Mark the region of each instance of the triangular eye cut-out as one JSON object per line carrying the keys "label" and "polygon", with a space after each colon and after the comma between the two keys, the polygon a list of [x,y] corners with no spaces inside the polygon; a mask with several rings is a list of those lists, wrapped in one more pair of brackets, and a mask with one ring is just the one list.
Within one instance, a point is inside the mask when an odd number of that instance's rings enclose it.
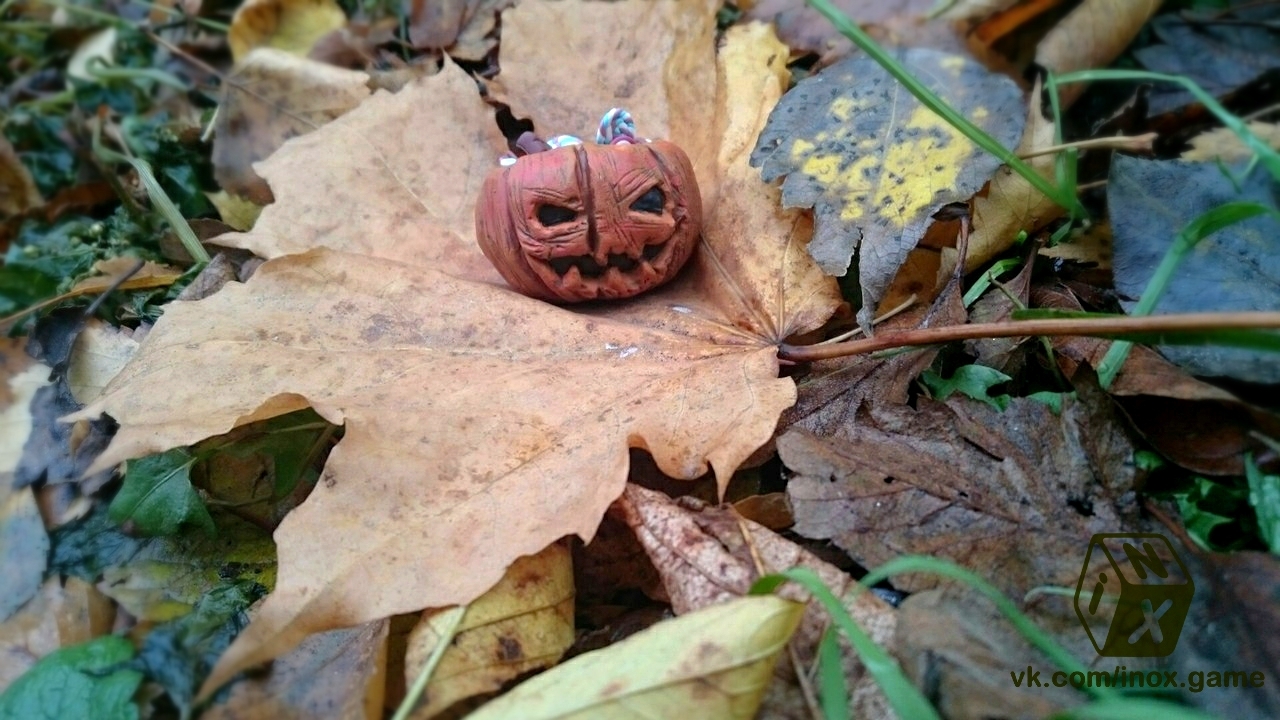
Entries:
{"label": "triangular eye cut-out", "polygon": [[634,211],[658,215],[664,211],[665,198],[664,194],[660,188],[656,186],[647,191],[638,198],[630,205],[630,209]]}
{"label": "triangular eye cut-out", "polygon": [[537,218],[542,225],[549,227],[572,222],[578,215],[577,211],[566,207],[554,205],[546,204],[538,207],[536,211]]}

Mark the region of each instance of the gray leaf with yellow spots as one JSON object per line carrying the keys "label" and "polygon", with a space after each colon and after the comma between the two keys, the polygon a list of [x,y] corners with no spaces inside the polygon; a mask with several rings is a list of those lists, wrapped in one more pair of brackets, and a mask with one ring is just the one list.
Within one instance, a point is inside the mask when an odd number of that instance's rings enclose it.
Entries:
{"label": "gray leaf with yellow spots", "polygon": [[[923,105],[871,58],[854,56],[798,83],[775,107],[750,159],[768,182],[783,176],[782,199],[786,207],[814,208],[815,233],[808,252],[827,274],[844,276],[855,252],[864,307],[858,318],[866,324],[902,262],[924,234],[936,209],[949,203],[968,199],[988,181],[1001,163]],[[1008,77],[993,74],[970,60],[928,49],[899,50],[897,58],[909,72],[952,106],[1007,147],[1013,147],[1021,136],[1026,115],[1021,89]]]}

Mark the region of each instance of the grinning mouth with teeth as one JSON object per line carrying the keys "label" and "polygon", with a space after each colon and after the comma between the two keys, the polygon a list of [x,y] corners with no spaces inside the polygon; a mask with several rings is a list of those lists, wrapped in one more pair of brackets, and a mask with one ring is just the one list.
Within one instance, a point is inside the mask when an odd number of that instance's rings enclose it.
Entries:
{"label": "grinning mouth with teeth", "polygon": [[625,254],[609,253],[607,259],[607,264],[603,266],[590,256],[570,256],[551,258],[547,262],[556,273],[562,277],[568,273],[570,269],[576,267],[583,278],[597,278],[603,276],[608,268],[616,268],[625,273],[632,271],[640,264],[641,260],[651,263],[659,257],[666,248],[667,242],[645,246],[640,258],[633,258]]}

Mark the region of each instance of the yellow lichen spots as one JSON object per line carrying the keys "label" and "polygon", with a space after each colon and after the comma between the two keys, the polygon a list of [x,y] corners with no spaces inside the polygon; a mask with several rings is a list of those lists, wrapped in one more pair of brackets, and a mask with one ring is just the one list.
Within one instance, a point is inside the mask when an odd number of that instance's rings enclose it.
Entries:
{"label": "yellow lichen spots", "polygon": [[848,121],[852,118],[853,113],[856,108],[854,101],[848,97],[837,97],[831,103],[829,110],[830,114],[836,119],[842,121]]}
{"label": "yellow lichen spots", "polygon": [[938,190],[954,187],[960,170],[975,150],[969,140],[927,108],[918,106],[903,127],[902,139],[886,149],[874,203],[877,213],[898,225],[936,206],[935,198]]}
{"label": "yellow lichen spots", "polygon": [[970,119],[976,123],[980,122],[988,117],[990,113],[985,107],[979,106],[972,111]]}
{"label": "yellow lichen spots", "polygon": [[873,177],[879,165],[879,160],[874,154],[861,157],[848,168],[842,175],[842,186],[844,198],[844,202],[840,215],[841,220],[846,222],[860,220],[865,214],[866,202],[872,191],[867,177]]}
{"label": "yellow lichen spots", "polygon": [[824,154],[822,155],[814,155],[805,159],[801,167],[802,172],[822,184],[829,186],[840,180],[840,167],[841,157],[836,154]]}
{"label": "yellow lichen spots", "polygon": [[791,159],[796,162],[800,162],[806,156],[811,155],[816,148],[815,143],[796,137],[793,141],[790,154]]}

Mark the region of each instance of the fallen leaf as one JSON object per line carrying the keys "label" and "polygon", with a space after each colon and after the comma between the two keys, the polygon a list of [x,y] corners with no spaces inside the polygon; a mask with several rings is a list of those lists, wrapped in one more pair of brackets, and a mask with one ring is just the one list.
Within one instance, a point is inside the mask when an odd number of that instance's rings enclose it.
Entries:
{"label": "fallen leaf", "polygon": [[[809,252],[826,273],[843,276],[855,254],[863,302],[858,321],[866,328],[893,276],[931,224],[933,212],[947,203],[965,200],[985,184],[1000,163],[919,102],[869,57],[847,59],[799,83],[775,108],[752,153],[752,163],[761,167],[766,181],[785,176],[781,198],[787,207],[814,207],[816,228]],[[902,51],[897,59],[929,88],[1003,144],[1010,145],[1022,134],[1022,93],[1008,77],[991,74],[972,61],[922,48]]]}
{"label": "fallen leaf", "polygon": [[[135,653],[128,638],[108,636],[83,644],[60,649],[46,656],[27,672],[12,683],[0,697],[0,718],[58,718],[64,712],[79,717],[92,712],[94,717],[103,720],[130,720],[137,717],[137,707],[131,700],[142,679],[141,673],[125,666]],[[50,698],[56,698],[56,704],[50,708]]]}
{"label": "fallen leaf", "polygon": [[[1122,427],[1108,409],[1106,395],[1077,382],[1078,399],[1066,398],[1059,414],[1037,401],[1015,397],[1003,412],[961,396],[941,403],[921,398],[917,407],[869,404],[825,438],[794,428],[777,440],[781,459],[796,474],[787,486],[796,515],[795,531],[804,537],[829,538],[863,565],[870,568],[906,553],[941,556],[982,573],[1003,591],[1017,597],[1040,585],[1075,585],[1079,572],[1078,552],[1095,532],[1115,532],[1134,527],[1136,507],[1132,447]],[[910,591],[934,587],[937,579],[905,575],[894,580],[897,587]]]}
{"label": "fallen leaf", "polygon": [[[220,190],[216,193],[205,194],[217,211],[222,221],[235,230],[243,232],[252,228],[262,210],[262,206],[255,203],[249,199]],[[215,146],[217,141],[215,136]]]}
{"label": "fallen leaf", "polygon": [[99,582],[99,589],[134,617],[150,622],[165,622],[188,614],[201,597],[229,584],[256,583],[269,588],[276,581],[272,540],[265,531],[222,512],[211,512],[219,532],[215,538],[197,532],[186,536],[140,539],[125,535],[118,525],[108,519],[105,507],[99,506],[85,518],[60,527],[51,533],[52,548],[49,572],[78,577],[91,582]]}
{"label": "fallen leaf", "polygon": [[298,56],[305,56],[323,36],[346,25],[346,15],[335,0],[246,0],[234,13],[227,35],[227,41],[235,61],[242,61],[254,49],[264,47],[274,48]]}
{"label": "fallen leaf", "polygon": [[16,151],[7,138],[0,136],[0,216],[9,217],[19,215],[45,203],[31,175],[19,158]]}
{"label": "fallen leaf", "polygon": [[[1013,246],[1020,230],[1030,234],[1062,216],[1065,210],[1033,186],[1024,177],[1007,166],[1001,166],[995,173],[986,192],[974,198],[972,208],[973,230],[970,236],[965,266],[970,269],[977,269]],[[1038,102],[1033,102],[1030,108],[1023,136],[1016,151],[1020,155],[1028,155],[1055,144],[1054,124],[1042,115]],[[1057,155],[1051,153],[1030,158],[1027,162],[1035,171],[1052,183],[1056,182],[1055,171]],[[1041,98],[1040,87],[1038,82],[1031,94],[1031,98]],[[944,263],[943,273],[950,268]]]}
{"label": "fallen leaf", "polygon": [[409,16],[409,38],[414,48],[446,50],[451,57],[457,60],[477,62],[483,60],[497,45],[496,28],[499,13],[515,4],[515,0],[413,0]]}
{"label": "fallen leaf", "polygon": [[[1057,74],[1108,66],[1125,50],[1160,6],[1162,0],[1084,0],[1042,39],[1036,51],[1036,63]],[[1059,97],[1063,108],[1069,107],[1088,86],[1084,82],[1060,87]]]}
{"label": "fallen leaf", "polygon": [[[394,95],[378,93],[349,114],[292,143],[259,166],[278,196],[249,235],[226,239],[272,257],[245,285],[231,284],[205,301],[170,305],[135,358],[85,416],[107,411],[121,423],[115,443],[101,465],[181,445],[309,405],[346,431],[313,494],[277,529],[281,581],[205,684],[210,692],[242,668],[278,655],[310,633],[421,609],[469,602],[496,583],[508,563],[571,533],[588,539],[625,483],[629,446],[646,448],[667,475],[693,479],[713,467],[721,488],[744,459],[770,438],[780,412],[795,400],[792,380],[777,377],[776,345],[784,336],[820,325],[839,302],[835,284],[804,259],[805,226],[794,214],[760,206],[777,198],[745,164],[752,138],[778,95],[784,63],[767,31],[757,26],[729,31],[723,55],[754,60],[682,77],[681,107],[648,87],[669,74],[635,75],[632,100],[650,97],[653,107],[631,106],[638,118],[714,114],[716,123],[681,128],[706,153],[700,163],[744,191],[724,196],[706,216],[703,242],[689,267],[668,287],[619,305],[568,311],[505,290],[475,245],[471,220],[480,180],[505,145],[470,78],[454,65]],[[713,68],[714,37],[694,32],[673,55],[683,62]],[[651,38],[629,33],[621,56],[649,63]],[[599,32],[572,14],[561,30],[574,40]],[[679,17],[671,3],[651,3],[655,15]],[[344,541],[317,552],[315,539],[337,535]],[[708,2],[697,22],[713,28],[714,8]],[[757,222],[749,235],[729,234],[744,221]],[[336,248],[290,255],[316,245]],[[598,7],[634,12],[628,4]]]}
{"label": "fallen leaf", "polygon": [[[990,601],[964,586],[913,593],[899,607],[899,630],[895,637],[894,653],[917,686],[927,688],[930,699],[944,718],[974,720],[997,717],[1024,720],[1045,718],[1085,702],[1087,697],[1072,687],[1053,688],[1050,674],[1057,669],[1051,660],[1031,646]],[[1022,609],[1029,610],[1034,622],[1086,662],[1096,657],[1067,599],[1040,600]],[[1135,669],[1146,664],[1141,658],[1125,658],[1128,667]],[[1039,687],[1025,674],[1028,667],[1039,670]],[[981,576],[992,577],[980,569]]]}
{"label": "fallen leaf", "polygon": [[12,492],[0,506],[0,621],[7,619],[39,591],[47,564],[49,540],[32,491],[28,487]]}
{"label": "fallen leaf", "polygon": [[[1253,81],[1272,69],[1280,67],[1280,53],[1271,24],[1277,19],[1277,9],[1269,3],[1250,7],[1251,3],[1235,3],[1236,7],[1218,15],[1223,22],[1205,22],[1195,13],[1167,13],[1155,18],[1149,25],[1158,42],[1136,50],[1134,55],[1145,68],[1157,72],[1184,76],[1194,81],[1212,96],[1219,97]],[[1157,115],[1194,101],[1192,96],[1180,86],[1161,84],[1154,87],[1148,100],[1148,115]]]}
{"label": "fallen leaf", "polygon": [[[660,493],[629,485],[618,505],[661,576],[675,612],[682,615],[747,594],[753,582],[764,575],[802,566],[815,571],[837,597],[841,597],[848,612],[877,644],[887,645],[893,636],[897,619],[892,608],[870,592],[857,592],[853,578],[790,541],[728,509],[672,500]],[[850,684],[849,707],[854,717],[888,718],[888,702],[845,639],[841,640],[846,679]],[[816,603],[808,607],[792,641],[798,660],[806,671],[816,660],[819,639],[832,622],[829,614]],[[804,717],[807,712],[789,660],[780,664],[782,684],[791,692],[772,687],[762,712],[771,717]],[[808,599],[799,588],[786,587],[782,596],[801,601]]]}
{"label": "fallen leaf", "polygon": [[231,197],[217,206],[224,219],[234,227],[252,226],[251,212],[242,206],[245,199],[259,206],[273,202],[271,190],[253,168],[253,163],[267,158],[289,139],[306,134],[344,114],[365,100],[370,94],[367,73],[333,67],[272,48],[260,48],[245,57],[225,83],[215,124],[215,139],[211,157],[216,181]]}
{"label": "fallen leaf", "polygon": [[588,717],[606,720],[617,718],[694,716],[711,720],[744,720],[754,717],[771,678],[773,666],[799,622],[805,606],[773,596],[742,597],[657,624],[607,648],[581,655],[524,683],[468,716],[472,720],[519,717],[523,720]]}
{"label": "fallen leaf", "polygon": [[112,473],[110,469],[89,471],[91,465],[110,440],[112,423],[104,418],[66,423],[63,418],[81,407],[73,398],[67,379],[67,371],[74,342],[85,322],[82,309],[70,308],[54,311],[40,319],[27,338],[27,351],[53,369],[48,374],[53,383],[37,389],[30,403],[32,428],[13,473],[15,488],[42,483],[46,484],[77,483],[83,494],[91,494],[108,481]]}
{"label": "fallen leaf", "polygon": [[210,706],[199,715],[205,720],[276,720],[312,718],[376,718],[382,716],[386,645],[389,621],[381,620],[351,628],[330,631],[310,636],[297,647],[274,661],[266,678],[249,678],[237,683],[230,691],[226,702]]}
{"label": "fallen leaf", "polygon": [[[1117,398],[1134,426],[1155,449],[1172,461],[1195,472],[1213,475],[1239,475],[1244,472],[1243,457],[1246,452],[1259,453],[1266,449],[1257,435],[1280,436],[1280,417],[1244,402],[1226,390],[1190,376],[1148,346],[1134,345],[1108,391]],[[1051,340],[1058,366],[1065,377],[1071,380],[1085,363],[1095,369],[1100,363],[1112,344],[1108,340],[1085,337],[1058,337]],[[1082,305],[1068,293],[1056,288],[1035,287],[1031,297],[1033,306],[1072,311],[1082,311]]]}
{"label": "fallen leaf", "polygon": [[[458,701],[499,690],[506,683],[528,673],[554,665],[574,641],[574,585],[571,553],[562,543],[555,543],[536,555],[516,559],[494,587],[468,605],[460,624],[434,671],[424,693],[425,701],[416,706],[411,717],[420,720],[437,716]],[[441,611],[427,611],[411,634],[405,662],[405,684],[412,686],[424,663],[443,638]]]}
{"label": "fallen leaf", "polygon": [[[865,0],[838,0],[832,4],[884,44],[896,46],[908,45],[914,47],[929,46],[938,49],[959,49],[960,44],[956,31],[947,23],[926,21],[925,15],[937,4],[934,0],[883,0],[869,2]],[[781,40],[797,54],[814,53],[819,54],[818,67],[824,67],[854,52],[853,45],[819,12],[800,0],[763,0],[747,10],[743,19],[774,23]]]}
{"label": "fallen leaf", "polygon": [[22,338],[1,338],[0,343],[0,377],[4,377],[4,383],[0,385],[0,504],[6,503],[15,486],[13,479],[23,453],[23,449],[34,429],[35,418],[32,411],[32,403],[38,391],[49,385],[50,368],[32,359],[25,350],[26,340]]}
{"label": "fallen leaf", "polygon": [[[1280,581],[1280,565],[1275,557],[1266,553],[1248,551],[1225,554],[1203,552],[1184,542],[1178,549],[1195,583],[1195,593],[1177,645],[1168,660],[1169,668],[1178,671],[1180,680],[1186,680],[1192,671],[1231,670],[1268,673],[1280,663],[1280,618],[1274,600]],[[1179,694],[1184,701],[1220,717],[1275,717],[1280,711],[1280,694],[1273,685],[1223,691],[1189,692],[1184,687]]]}
{"label": "fallen leaf", "polygon": [[[1001,282],[1001,287],[992,287],[975,302],[971,311],[969,321],[973,323],[986,323],[1010,320],[1015,311],[1026,308],[1029,300],[1031,280],[1035,263],[1030,261],[1025,263],[1014,278]],[[1012,376],[1021,368],[1025,359],[1025,353],[1018,352],[1030,338],[987,338],[965,342],[966,351],[975,356],[977,364],[992,368]]]}
{"label": "fallen leaf", "polygon": [[[1191,147],[1182,153],[1181,159],[1196,162],[1214,162],[1233,163],[1248,160],[1254,155],[1254,151],[1245,146],[1236,132],[1224,127],[1216,127],[1200,134],[1189,140]],[[1247,123],[1248,130],[1273,149],[1280,149],[1280,124],[1257,121],[1251,121]]]}
{"label": "fallen leaf", "polygon": [[68,384],[75,400],[82,404],[91,402],[97,398],[108,383],[133,356],[139,344],[129,329],[114,326],[96,319],[90,319],[75,340],[67,373]]}
{"label": "fallen leaf", "polygon": [[110,632],[116,615],[115,605],[90,584],[76,577],[51,577],[43,583],[36,595],[16,613],[0,624],[0,693],[41,658],[60,648],[80,644]]}
{"label": "fallen leaf", "polygon": [[[140,261],[129,257],[116,257],[94,263],[93,271],[97,274],[76,283],[67,296],[101,293],[110,288],[116,288],[124,290],[166,287],[172,284],[182,275],[183,271],[163,264],[147,261],[141,263],[137,270],[133,271]],[[128,273],[128,277],[121,283],[120,278]]]}
{"label": "fallen leaf", "polygon": [[1040,256],[1062,260],[1067,260],[1089,265],[1105,271],[1110,271],[1113,257],[1113,241],[1110,222],[1095,222],[1088,227],[1073,233],[1064,241],[1051,247],[1043,247],[1037,252]]}
{"label": "fallen leaf", "polygon": [[[708,60],[715,43],[717,2],[696,0],[689,2],[622,3],[607,5],[591,2],[523,2],[502,14],[502,71],[492,84],[495,95],[510,105],[515,116],[533,118],[537,130],[547,136],[561,133],[590,138],[595,134],[597,117],[620,103],[636,117],[641,136],[671,140],[684,149],[692,161],[703,196],[704,219],[715,205],[716,190],[714,160],[719,137],[709,129],[725,127],[725,116],[715,113],[716,65]],[[558,28],[557,42],[547,42],[547,28]],[[778,64],[785,68],[786,49]],[[731,72],[737,69],[726,63],[721,67]],[[647,38],[643,45],[630,38]]]}
{"label": "fallen leaf", "polygon": [[[1106,193],[1114,236],[1113,272],[1117,291],[1131,301],[1123,304],[1130,308],[1140,297],[1177,234],[1198,215],[1230,202],[1255,202],[1273,210],[1276,206],[1270,175],[1260,168],[1242,178],[1243,162],[1226,168],[1234,176],[1229,178],[1218,164],[1141,159],[1118,155],[1113,160]],[[1280,236],[1280,220],[1266,214],[1226,226],[1202,240],[1178,267],[1153,312],[1159,313],[1280,310],[1280,250],[1263,239]],[[1159,352],[1193,375],[1227,377],[1263,384],[1280,382],[1280,366],[1271,352],[1209,345],[1205,346],[1160,346]]]}

